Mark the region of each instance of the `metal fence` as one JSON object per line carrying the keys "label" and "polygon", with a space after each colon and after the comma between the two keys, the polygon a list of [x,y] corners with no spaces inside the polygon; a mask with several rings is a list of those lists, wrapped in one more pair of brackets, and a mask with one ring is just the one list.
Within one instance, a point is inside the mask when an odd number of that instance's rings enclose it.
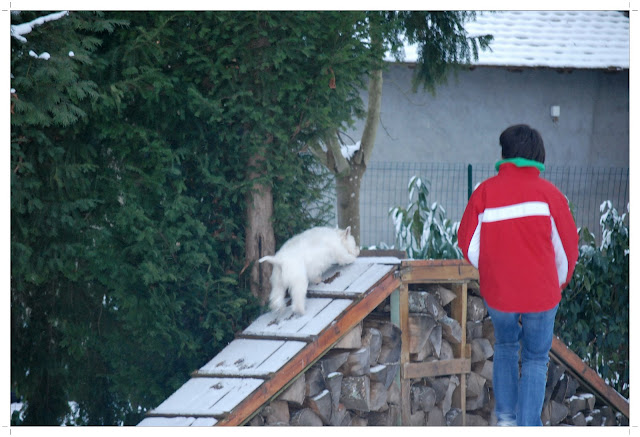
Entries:
{"label": "metal fence", "polygon": [[[378,245],[382,242],[390,246],[395,244],[394,226],[388,212],[391,207],[398,206],[406,207],[408,203],[408,184],[411,177],[416,176],[430,183],[430,201],[439,203],[445,210],[448,218],[459,222],[467,203],[470,189],[486,179],[497,174],[493,164],[439,163],[395,162],[371,162],[363,179],[360,196],[361,234],[361,246]],[[599,239],[600,228],[599,221],[601,214],[599,208],[603,201],[610,200],[620,214],[627,211],[629,199],[629,168],[569,167],[548,165],[541,176],[553,183],[567,196],[572,205],[578,227],[587,227]]]}

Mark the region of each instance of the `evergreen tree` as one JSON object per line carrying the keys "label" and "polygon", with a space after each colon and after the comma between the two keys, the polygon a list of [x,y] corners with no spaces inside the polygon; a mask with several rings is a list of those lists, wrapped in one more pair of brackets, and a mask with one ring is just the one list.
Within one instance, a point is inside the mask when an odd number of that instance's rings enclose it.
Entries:
{"label": "evergreen tree", "polygon": [[[78,402],[81,424],[133,424],[186,381],[188,375],[221,349],[259,311],[259,301],[253,298],[248,275],[257,256],[249,247],[265,228],[274,235],[261,249],[269,253],[293,234],[323,221],[323,211],[311,213],[311,205],[320,204],[326,181],[308,147],[365,113],[359,94],[371,71],[381,70],[384,46],[370,33],[371,18],[382,15],[353,12],[73,12],[41,23],[29,33],[12,37],[11,200],[11,285],[12,389],[27,402],[24,424],[60,424],[69,412],[68,401]],[[14,26],[52,15],[45,12],[24,12],[11,16]],[[257,200],[273,210],[255,223]],[[395,28],[377,20],[387,45]]]}
{"label": "evergreen tree", "polygon": [[[95,13],[74,12],[35,28],[25,41],[12,40],[12,206],[12,389],[28,403],[24,424],[59,424],[69,412],[68,401],[78,402],[82,424],[136,424],[145,410],[156,406],[220,349],[255,315],[259,307],[246,285],[245,237],[246,197],[254,191],[247,177],[249,160],[261,152],[266,158],[257,169],[258,181],[273,191],[275,234],[279,241],[321,221],[324,216],[299,212],[320,199],[323,180],[310,170],[318,165],[310,154],[299,153],[308,139],[321,129],[352,117],[353,108],[341,104],[344,100],[359,103],[357,80],[365,68],[351,58],[362,48],[349,40],[353,17],[336,13],[126,12]],[[29,56],[29,50],[45,46],[51,56],[47,61]],[[45,14],[34,12],[13,16],[14,24],[25,23]],[[349,77],[349,86],[340,87],[340,74]]]}
{"label": "evergreen tree", "polygon": [[[98,98],[97,85],[80,73],[91,61],[92,54],[99,43],[98,35],[113,31],[120,22],[105,19],[99,14],[79,13],[69,15],[42,25],[26,36],[12,38],[11,57],[12,86],[11,109],[11,288],[12,388],[28,402],[24,424],[57,424],[68,411],[68,388],[78,376],[70,362],[79,358],[89,338],[88,325],[95,321],[91,307],[99,308],[102,298],[91,289],[91,274],[85,271],[87,248],[92,246],[93,222],[87,216],[102,202],[92,188],[97,174],[96,147],[76,141],[76,135],[87,126],[91,106]],[[35,12],[23,12],[12,16],[12,20],[27,23],[47,15]]]}

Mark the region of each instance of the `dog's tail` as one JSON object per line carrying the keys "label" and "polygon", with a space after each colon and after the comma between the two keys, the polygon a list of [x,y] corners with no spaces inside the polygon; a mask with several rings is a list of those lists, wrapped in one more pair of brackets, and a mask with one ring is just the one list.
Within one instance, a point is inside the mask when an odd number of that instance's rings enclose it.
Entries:
{"label": "dog's tail", "polygon": [[265,261],[269,262],[272,264],[280,264],[278,259],[274,256],[266,256],[259,259],[259,263],[261,263]]}

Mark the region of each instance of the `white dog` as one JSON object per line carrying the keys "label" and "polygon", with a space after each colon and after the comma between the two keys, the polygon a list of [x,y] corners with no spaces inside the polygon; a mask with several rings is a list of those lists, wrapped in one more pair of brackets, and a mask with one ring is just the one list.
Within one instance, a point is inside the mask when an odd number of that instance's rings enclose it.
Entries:
{"label": "white dog", "polygon": [[289,239],[274,256],[266,256],[260,259],[260,263],[266,261],[273,264],[273,271],[270,279],[271,283],[270,306],[272,310],[281,310],[285,305],[285,293],[288,288],[292,301],[292,308],[295,313],[304,314],[305,310],[305,299],[308,286],[310,282],[315,283],[321,282],[323,273],[333,264],[345,265],[354,262],[359,254],[359,249],[356,245],[354,237],[350,234],[350,226],[346,230],[324,227],[316,227],[303,232]]}

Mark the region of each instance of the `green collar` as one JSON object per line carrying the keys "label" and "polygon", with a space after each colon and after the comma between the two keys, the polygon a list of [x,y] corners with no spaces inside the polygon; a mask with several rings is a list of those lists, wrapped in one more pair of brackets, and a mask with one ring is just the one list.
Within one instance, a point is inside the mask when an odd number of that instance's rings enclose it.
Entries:
{"label": "green collar", "polygon": [[500,166],[505,163],[511,163],[518,167],[533,167],[537,168],[541,172],[545,170],[545,165],[537,161],[527,159],[518,157],[518,158],[505,159],[498,161],[495,165],[496,171],[499,171]]}

